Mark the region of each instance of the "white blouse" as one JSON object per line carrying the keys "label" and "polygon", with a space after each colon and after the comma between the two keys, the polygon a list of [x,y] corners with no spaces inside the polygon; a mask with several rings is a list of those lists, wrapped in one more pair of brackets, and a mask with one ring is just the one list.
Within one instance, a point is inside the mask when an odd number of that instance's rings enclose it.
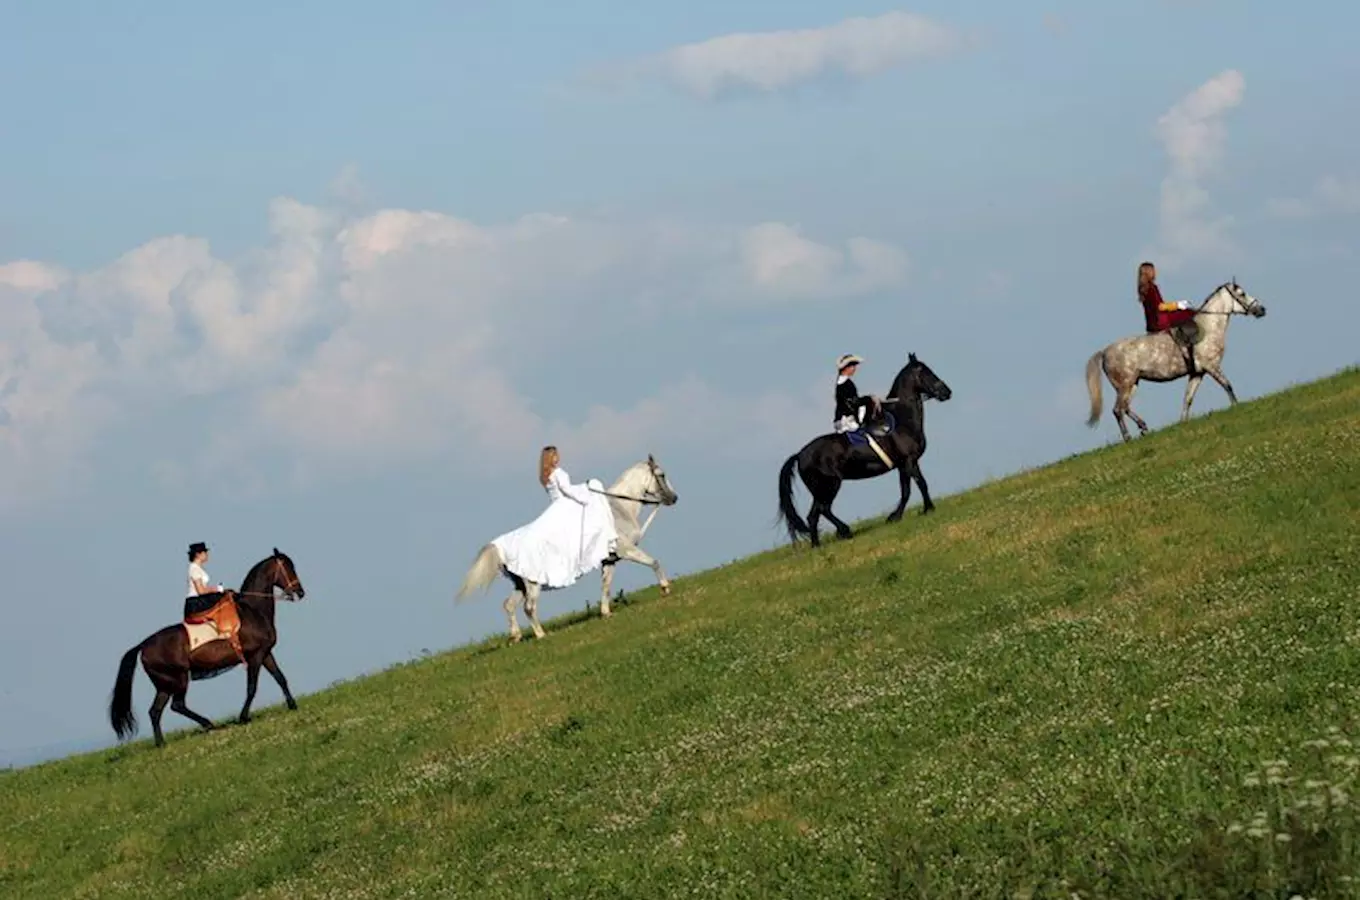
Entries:
{"label": "white blouse", "polygon": [[585,506],[590,500],[589,490],[586,485],[572,484],[568,473],[562,467],[558,467],[550,474],[548,482],[545,487],[552,501],[565,497]]}

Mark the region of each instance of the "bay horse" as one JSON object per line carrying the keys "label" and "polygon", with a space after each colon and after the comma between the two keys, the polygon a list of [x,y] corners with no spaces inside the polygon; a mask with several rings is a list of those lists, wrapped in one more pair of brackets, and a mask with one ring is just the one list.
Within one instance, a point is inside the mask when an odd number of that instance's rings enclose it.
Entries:
{"label": "bay horse", "polygon": [[[182,622],[158,630],[127,651],[120,663],[109,709],[111,725],[120,740],[135,734],[138,726],[132,708],[132,683],[138,658],[157,691],[149,712],[157,748],[165,745],[160,718],[168,701],[172,710],[198,723],[205,731],[215,728],[212,721],[188,708],[185,700],[190,681],[216,676],[241,663],[226,638],[203,644],[191,653],[188,634]],[[275,588],[282,590],[284,599],[300,600],[306,595],[291,559],[274,547],[272,555],[251,567],[238,592],[225,591],[223,595],[235,598],[240,621],[238,636],[247,669],[246,697],[238,720],[243,724],[250,722],[250,707],[256,692],[260,667],[264,666],[281,688],[290,711],[298,708],[272,652],[278,638],[275,626]]]}
{"label": "bay horse", "polygon": [[[914,479],[923,497],[922,515],[935,509],[918,462],[925,452],[924,400],[928,398],[944,402],[951,398],[952,390],[923,362],[910,352],[907,365],[897,374],[887,398],[880,402],[881,411],[862,426],[889,458],[887,462],[859,436],[853,439],[845,434],[824,434],[813,439],[785,461],[779,475],[779,520],[785,524],[791,541],[796,544],[801,534],[809,536],[812,547],[821,546],[818,531],[820,517],[825,516],[835,527],[841,540],[853,537],[853,531],[830,510],[844,480],[859,480],[877,477],[895,468],[899,474],[900,500],[886,520],[891,523],[899,522],[909,501],[911,483]],[[793,503],[793,476],[795,469],[814,498],[806,523],[799,515]]]}
{"label": "bay horse", "polygon": [[1232,405],[1237,403],[1236,393],[1221,368],[1226,349],[1226,336],[1230,315],[1247,315],[1258,318],[1266,316],[1266,307],[1236,283],[1235,278],[1215,289],[1195,311],[1192,343],[1188,346],[1171,330],[1128,337],[1108,345],[1089,358],[1086,368],[1086,380],[1091,403],[1087,425],[1094,428],[1100,419],[1102,400],[1101,369],[1117,392],[1112,411],[1124,441],[1131,440],[1124,415],[1133,419],[1142,434],[1149,432],[1146,423],[1131,409],[1131,400],[1139,381],[1168,382],[1189,376],[1183,400],[1180,422],[1188,421],[1191,404],[1205,374],[1210,375],[1226,392]]}
{"label": "bay horse", "polygon": [[[602,563],[601,617],[612,615],[609,598],[614,565],[622,559],[650,566],[656,574],[662,595],[669,594],[670,586],[660,563],[638,547],[657,510],[643,524],[639,522],[640,512],[644,505],[671,506],[678,502],[678,496],[661,466],[650,453],[646,460],[632,465],[603,493],[608,499],[618,538],[614,553]],[[542,586],[505,569],[500,552],[493,542],[482,548],[468,572],[456,596],[458,601],[472,592],[486,589],[499,573],[511,581],[513,589],[503,605],[509,624],[511,643],[518,643],[522,637],[517,616],[518,605],[522,602],[536,638],[547,637],[536,614]]]}

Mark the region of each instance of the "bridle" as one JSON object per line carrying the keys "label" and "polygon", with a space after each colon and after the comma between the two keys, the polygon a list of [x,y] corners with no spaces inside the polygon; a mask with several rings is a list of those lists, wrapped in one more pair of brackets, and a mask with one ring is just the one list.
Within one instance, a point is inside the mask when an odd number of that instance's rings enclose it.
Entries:
{"label": "bridle", "polygon": [[[1220,315],[1224,316],[1239,315],[1251,315],[1254,306],[1248,306],[1238,294],[1241,289],[1234,280],[1222,284],[1207,296],[1200,306],[1194,310],[1196,315]],[[1225,312],[1204,310],[1204,307],[1221,291],[1226,291],[1233,301],[1233,308]]]}
{"label": "bridle", "polygon": [[[290,574],[281,556],[274,556],[273,561],[279,568],[284,584],[281,586],[284,592],[283,599],[296,603],[297,592],[301,587],[300,580]],[[269,592],[247,591],[240,591],[236,592],[238,596],[246,596],[276,598],[272,588]]]}
{"label": "bridle", "polygon": [[[650,488],[643,492],[643,496],[637,497],[615,493],[604,490],[597,490],[590,488],[594,492],[612,498],[640,503],[644,505],[664,505],[665,497],[657,493],[654,489]],[[655,460],[649,459],[647,463],[654,485],[661,485],[661,478],[658,474]]]}

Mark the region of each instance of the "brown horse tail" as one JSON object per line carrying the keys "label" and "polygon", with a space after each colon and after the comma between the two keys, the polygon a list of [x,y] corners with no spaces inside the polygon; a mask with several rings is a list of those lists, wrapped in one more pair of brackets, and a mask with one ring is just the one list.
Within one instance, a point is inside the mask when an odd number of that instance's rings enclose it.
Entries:
{"label": "brown horse tail", "polygon": [[132,707],[132,683],[139,654],[146,642],[142,642],[132,648],[125,653],[120,663],[109,709],[111,724],[119,740],[136,734],[138,726]]}
{"label": "brown horse tail", "polygon": [[494,544],[488,544],[483,547],[466,576],[456,596],[456,600],[460,600],[466,595],[471,592],[484,589],[489,586],[501,570],[501,560],[499,552]]}
{"label": "brown horse tail", "polygon": [[1094,354],[1088,361],[1086,368],[1086,381],[1091,403],[1090,411],[1087,423],[1088,427],[1095,427],[1098,423],[1101,415],[1103,403],[1102,399],[1101,364],[1105,351],[1102,349]]}
{"label": "brown horse tail", "polygon": [[783,522],[787,529],[791,542],[797,543],[799,535],[811,534],[811,530],[801,517],[793,503],[793,478],[800,454],[796,453],[787,459],[781,469],[779,477],[779,511],[778,520]]}

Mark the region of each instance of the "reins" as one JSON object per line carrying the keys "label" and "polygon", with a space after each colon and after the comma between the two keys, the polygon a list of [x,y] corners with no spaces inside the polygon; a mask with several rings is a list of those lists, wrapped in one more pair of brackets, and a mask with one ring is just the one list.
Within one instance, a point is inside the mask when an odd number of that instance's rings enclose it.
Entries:
{"label": "reins", "polygon": [[[291,602],[295,602],[293,599],[296,589],[301,584],[290,576],[280,557],[274,557],[274,561],[279,567],[283,574],[285,583],[281,588],[284,592],[283,598]],[[275,594],[273,588],[269,592],[249,591],[242,590],[233,592],[238,596],[278,599]],[[281,587],[277,585],[273,587]]]}

